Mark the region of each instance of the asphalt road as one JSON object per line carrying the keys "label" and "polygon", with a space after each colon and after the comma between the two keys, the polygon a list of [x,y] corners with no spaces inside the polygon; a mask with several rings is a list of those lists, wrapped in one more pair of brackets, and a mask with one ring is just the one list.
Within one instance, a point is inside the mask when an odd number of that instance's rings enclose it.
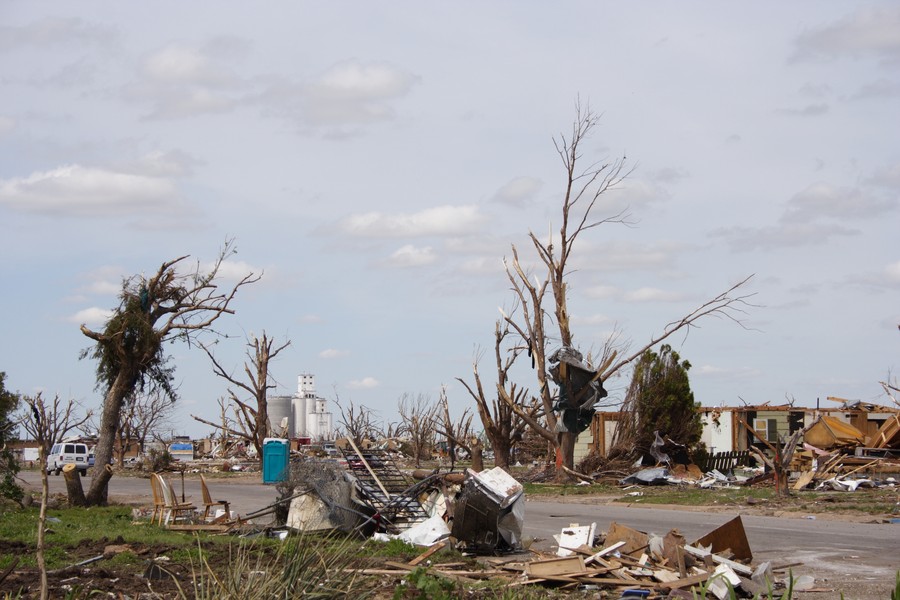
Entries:
{"label": "asphalt road", "polygon": [[[807,519],[802,513],[799,517],[741,516],[756,564],[770,560],[773,564],[804,563],[795,569],[796,574],[810,573],[834,586],[851,581],[893,582],[895,573],[900,567],[900,524],[880,524],[834,520],[822,514]],[[663,535],[676,528],[691,542],[734,517],[736,513],[614,505],[579,497],[578,503],[526,500],[524,536],[535,538],[535,548],[551,551],[555,546],[552,536],[573,523],[584,525],[596,522],[598,532],[606,531],[613,521],[638,530]],[[243,516],[270,506],[276,499],[275,486],[261,483],[261,474],[234,479],[206,478],[214,499],[227,499],[234,510]],[[135,477],[113,477],[110,486],[110,500],[131,504],[152,503],[149,479]],[[183,485],[179,474],[172,474],[170,478],[178,495],[182,493],[196,504],[201,498],[200,482],[195,475],[186,474]],[[30,471],[20,474],[29,489],[40,490],[40,472]],[[63,477],[49,476],[51,493],[66,493]],[[84,488],[88,488],[91,477],[84,477]]]}

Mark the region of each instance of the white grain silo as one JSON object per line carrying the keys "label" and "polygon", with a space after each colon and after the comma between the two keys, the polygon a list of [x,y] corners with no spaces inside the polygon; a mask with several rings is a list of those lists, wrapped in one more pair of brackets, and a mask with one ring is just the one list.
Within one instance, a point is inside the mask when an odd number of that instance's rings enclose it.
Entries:
{"label": "white grain silo", "polygon": [[291,436],[294,431],[294,421],[292,409],[292,396],[270,396],[268,399],[268,408],[269,430],[266,435],[269,437],[284,437]]}
{"label": "white grain silo", "polygon": [[315,376],[311,374],[302,374],[298,376],[298,390],[293,399],[294,425],[294,429],[296,437],[314,437],[311,433],[308,415],[314,411],[315,403]]}

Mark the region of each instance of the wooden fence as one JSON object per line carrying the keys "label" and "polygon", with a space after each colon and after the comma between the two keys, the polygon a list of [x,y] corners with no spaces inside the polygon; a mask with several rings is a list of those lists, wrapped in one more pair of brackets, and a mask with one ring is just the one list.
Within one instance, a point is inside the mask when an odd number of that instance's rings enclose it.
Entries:
{"label": "wooden fence", "polygon": [[738,466],[749,466],[750,462],[750,451],[729,451],[727,452],[719,452],[712,455],[707,458],[706,465],[701,467],[704,472],[708,472],[716,469],[724,474]]}

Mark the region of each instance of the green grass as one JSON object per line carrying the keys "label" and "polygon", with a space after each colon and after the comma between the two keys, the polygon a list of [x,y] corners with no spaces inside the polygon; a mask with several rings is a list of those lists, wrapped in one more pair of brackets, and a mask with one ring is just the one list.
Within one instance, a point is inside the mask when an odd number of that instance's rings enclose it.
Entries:
{"label": "green grass", "polygon": [[621,489],[616,486],[601,484],[584,485],[566,484],[542,483],[530,483],[524,482],[523,486],[527,497],[554,496],[578,496],[601,495],[621,495]]}
{"label": "green grass", "polygon": [[[130,507],[112,506],[108,507],[70,508],[47,511],[45,555],[48,569],[55,569],[74,563],[72,551],[89,542],[104,542],[108,544],[134,544],[138,546],[147,545],[164,550],[173,560],[186,559],[196,553],[195,537],[183,533],[165,530],[144,521],[132,522]],[[26,509],[12,509],[0,512],[0,539],[6,544],[24,543],[27,550],[18,554],[22,568],[36,567],[35,548],[39,511],[37,507]],[[209,545],[226,544],[228,539],[201,533],[195,535]],[[13,554],[0,551],[0,568],[8,566],[13,559]],[[131,553],[121,553],[117,559],[120,563],[141,562],[132,554],[130,559],[122,555]]]}
{"label": "green grass", "polygon": [[834,492],[792,491],[790,496],[786,498],[778,497],[773,487],[743,487],[736,489],[702,489],[684,486],[645,486],[629,490],[642,492],[642,496],[627,496],[625,491],[619,491],[620,496],[619,501],[637,504],[664,504],[698,506],[745,506],[749,504],[774,510],[818,513],[885,514],[895,514],[898,510],[897,503],[897,492],[887,489],[873,489],[854,492]]}

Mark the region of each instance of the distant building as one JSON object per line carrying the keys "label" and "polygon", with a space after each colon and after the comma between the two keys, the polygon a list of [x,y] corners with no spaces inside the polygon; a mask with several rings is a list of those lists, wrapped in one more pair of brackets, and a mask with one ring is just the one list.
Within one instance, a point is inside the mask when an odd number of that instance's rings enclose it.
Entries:
{"label": "distant building", "polygon": [[332,413],[328,409],[328,400],[316,395],[315,376],[311,374],[300,374],[298,378],[297,392],[291,396],[272,396],[268,398],[269,409],[270,435],[294,438],[307,438],[312,441],[331,440],[334,434]]}
{"label": "distant building", "polygon": [[313,440],[324,440],[333,438],[333,414],[328,411],[327,400],[316,395],[315,376],[311,374],[300,374],[298,378],[298,391],[293,397],[294,437],[303,438],[309,438]]}

